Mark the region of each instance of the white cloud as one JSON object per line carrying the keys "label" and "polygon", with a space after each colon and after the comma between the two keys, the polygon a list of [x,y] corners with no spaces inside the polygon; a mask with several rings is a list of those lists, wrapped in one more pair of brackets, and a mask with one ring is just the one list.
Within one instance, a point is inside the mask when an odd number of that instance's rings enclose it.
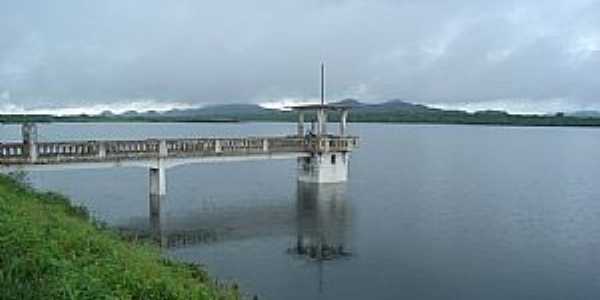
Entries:
{"label": "white cloud", "polygon": [[198,106],[182,102],[165,102],[154,100],[135,100],[133,101],[112,103],[106,104],[95,104],[84,106],[47,107],[26,108],[9,102],[0,103],[0,114],[49,114],[62,116],[69,115],[79,115],[81,114],[96,115],[106,111],[109,111],[116,114],[120,114],[129,111],[145,112],[152,111],[162,112],[174,109],[186,109],[199,107]]}
{"label": "white cloud", "polygon": [[283,98],[281,99],[268,101],[258,104],[262,107],[270,109],[289,110],[289,106],[294,106],[314,104],[319,104],[321,99],[314,98],[310,99],[292,98]]}
{"label": "white cloud", "polygon": [[57,99],[43,105],[51,107],[81,107],[109,104],[106,99],[187,99],[191,103],[263,102],[267,99],[318,99],[318,64],[324,59],[328,67],[328,100],[338,100],[347,95],[369,101],[399,98],[419,103],[456,103],[471,102],[492,103],[497,99],[528,99],[533,103],[541,103],[550,99],[569,99],[569,105],[585,106],[595,101],[600,93],[599,64],[600,7],[597,0],[559,0],[487,1],[476,0],[368,1],[351,0],[335,1],[306,0],[246,2],[227,0],[205,3],[197,1],[152,1],[130,0],[80,1],[48,1],[19,0],[6,3],[0,13],[0,90],[11,90],[11,101],[28,109],[42,105],[41,99]]}
{"label": "white cloud", "polygon": [[447,109],[464,110],[470,112],[489,110],[495,110],[504,111],[517,114],[552,114],[558,112],[572,112],[580,110],[600,110],[600,103],[582,106],[562,98],[555,99],[546,99],[543,101],[528,99],[502,99],[490,101],[479,101],[431,104],[432,107]]}

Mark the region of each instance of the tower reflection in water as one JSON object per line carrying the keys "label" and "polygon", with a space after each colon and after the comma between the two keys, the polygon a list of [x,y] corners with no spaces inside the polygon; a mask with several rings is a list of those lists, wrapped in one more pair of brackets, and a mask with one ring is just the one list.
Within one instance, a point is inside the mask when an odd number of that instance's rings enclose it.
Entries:
{"label": "tower reflection in water", "polygon": [[345,200],[345,193],[346,185],[342,183],[319,184],[298,182],[297,193],[297,212],[296,216],[297,220],[297,234],[296,245],[289,251],[295,254],[301,255],[316,260],[328,260],[350,255],[351,253],[347,243],[348,240],[350,219],[351,217],[349,207]]}
{"label": "tower reflection in water", "polygon": [[168,236],[166,231],[168,227],[167,223],[168,217],[167,200],[165,195],[150,195],[149,220],[151,238],[161,247],[168,247]]}
{"label": "tower reflection in water", "polygon": [[[297,182],[296,203],[282,203],[276,206],[256,206],[239,208],[231,207],[220,209],[213,208],[208,212],[196,212],[171,218],[168,207],[169,201],[165,198],[150,199],[149,232],[153,240],[162,247],[178,247],[267,236],[290,236],[294,238],[287,253],[298,255],[317,260],[327,260],[350,255],[348,244],[351,221],[351,212],[349,204],[345,198],[345,183],[335,183],[321,184]],[[120,229],[136,233],[139,227],[139,220],[133,219]],[[139,235],[144,235],[142,230]]]}

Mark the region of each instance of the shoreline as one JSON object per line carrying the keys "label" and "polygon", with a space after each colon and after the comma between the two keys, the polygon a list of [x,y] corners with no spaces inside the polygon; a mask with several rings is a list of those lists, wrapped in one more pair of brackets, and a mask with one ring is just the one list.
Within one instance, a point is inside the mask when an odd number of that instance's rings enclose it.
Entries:
{"label": "shoreline", "polygon": [[[367,120],[349,120],[348,123],[357,124],[371,124],[394,125],[433,125],[456,126],[479,126],[502,127],[547,127],[554,128],[558,127],[569,128],[575,128],[579,127],[588,128],[593,128],[600,127],[600,118],[590,118],[588,119],[582,119],[590,122],[576,123],[546,123],[542,122],[538,123],[500,122],[479,122],[475,121],[471,122],[421,121],[397,121]],[[186,121],[176,120],[101,120],[57,120],[53,121],[32,121],[33,123],[42,124],[138,124],[186,124],[190,123],[223,124],[269,123],[288,124],[296,123],[296,121],[288,120],[232,120],[228,121],[218,120],[204,120],[196,121],[190,120]],[[21,125],[30,121],[18,122],[0,122],[0,125]],[[327,123],[336,124],[337,120],[331,120]]]}

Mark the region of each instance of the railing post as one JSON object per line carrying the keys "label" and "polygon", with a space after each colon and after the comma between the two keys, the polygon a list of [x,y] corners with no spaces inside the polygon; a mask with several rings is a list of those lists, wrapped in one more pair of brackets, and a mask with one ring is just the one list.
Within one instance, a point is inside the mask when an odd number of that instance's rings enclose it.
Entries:
{"label": "railing post", "polygon": [[221,153],[222,151],[222,149],[221,145],[220,140],[216,139],[214,144],[215,146],[215,153]]}
{"label": "railing post", "polygon": [[160,140],[159,143],[159,157],[167,157],[168,155],[168,150],[166,142],[166,140]]}
{"label": "railing post", "polygon": [[106,156],[106,144],[104,142],[100,142],[98,145],[98,158],[100,159],[104,159]]}
{"label": "railing post", "polygon": [[323,152],[330,152],[330,139],[326,138],[325,138],[321,140],[325,142],[325,146],[324,147]]}

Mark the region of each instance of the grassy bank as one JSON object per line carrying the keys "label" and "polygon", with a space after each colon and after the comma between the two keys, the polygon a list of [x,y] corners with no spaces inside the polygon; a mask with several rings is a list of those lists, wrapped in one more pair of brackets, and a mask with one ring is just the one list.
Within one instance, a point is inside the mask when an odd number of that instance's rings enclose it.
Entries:
{"label": "grassy bank", "polygon": [[237,299],[237,292],[231,288],[218,287],[205,273],[195,266],[187,265],[162,259],[157,249],[151,246],[125,241],[115,233],[101,229],[88,220],[85,212],[70,205],[64,197],[54,194],[37,192],[9,177],[0,175],[0,299]]}

